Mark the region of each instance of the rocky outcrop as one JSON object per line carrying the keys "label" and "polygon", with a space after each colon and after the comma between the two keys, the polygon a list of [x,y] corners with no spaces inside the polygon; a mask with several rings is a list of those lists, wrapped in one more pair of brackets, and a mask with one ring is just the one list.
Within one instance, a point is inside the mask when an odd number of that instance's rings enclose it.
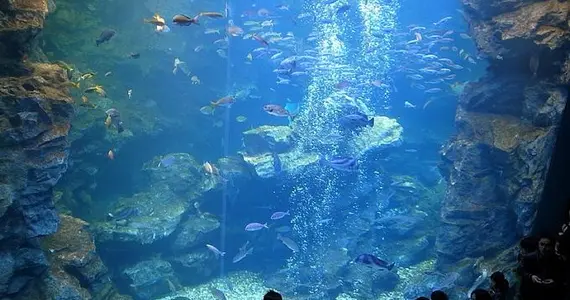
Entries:
{"label": "rocky outcrop", "polygon": [[[299,145],[297,137],[301,136],[305,133],[299,131],[298,128],[287,126],[271,126],[266,125],[243,132],[243,139],[244,151],[240,152],[243,159],[253,170],[256,175],[261,178],[269,178],[277,176],[281,173],[294,174],[300,173],[305,167],[318,163],[320,159],[318,153],[308,151]],[[374,119],[374,125],[363,128],[356,134],[347,134],[336,136],[332,133],[328,136],[324,136],[319,140],[314,142],[325,144],[344,139],[347,154],[357,158],[375,150],[399,146],[402,141],[403,127],[394,119],[377,115]]]}
{"label": "rocky outcrop", "polygon": [[472,34],[481,52],[489,58],[490,67],[487,75],[477,82],[468,84],[460,98],[456,116],[457,134],[442,150],[443,161],[442,170],[449,182],[441,213],[442,223],[436,244],[440,263],[453,262],[465,257],[477,257],[484,254],[489,255],[511,246],[521,235],[529,233],[540,201],[557,132],[568,97],[566,90],[560,87],[564,82],[565,49],[570,47],[569,13],[570,2],[550,1],[488,1],[464,0],[467,18],[471,25]]}
{"label": "rocky outcrop", "polygon": [[109,276],[107,268],[97,254],[93,238],[86,229],[87,223],[81,220],[65,215],[60,215],[61,223],[57,233],[43,239],[42,246],[47,254],[50,268],[42,283],[42,290],[48,299],[56,299],[63,296],[67,299],[131,299],[128,297],[119,295],[113,285]]}

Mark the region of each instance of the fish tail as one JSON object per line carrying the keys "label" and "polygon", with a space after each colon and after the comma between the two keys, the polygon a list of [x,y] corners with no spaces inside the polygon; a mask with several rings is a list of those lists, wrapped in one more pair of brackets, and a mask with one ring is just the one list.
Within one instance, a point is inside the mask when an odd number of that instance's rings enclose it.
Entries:
{"label": "fish tail", "polygon": [[226,253],[227,252],[220,252],[220,256],[224,257]]}
{"label": "fish tail", "polygon": [[371,127],[375,126],[374,125],[374,118],[372,118],[368,121],[368,125]]}
{"label": "fish tail", "polygon": [[387,269],[390,271],[394,268],[395,264],[395,262],[393,262],[387,266]]}

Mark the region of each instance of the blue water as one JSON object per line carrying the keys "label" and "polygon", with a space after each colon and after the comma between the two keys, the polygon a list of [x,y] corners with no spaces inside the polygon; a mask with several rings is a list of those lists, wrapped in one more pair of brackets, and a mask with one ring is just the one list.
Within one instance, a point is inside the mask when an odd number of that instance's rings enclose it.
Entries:
{"label": "blue water", "polygon": [[[303,299],[342,299],[339,294],[351,295],[356,299],[405,299],[438,288],[446,288],[452,293],[458,279],[453,271],[434,269],[434,240],[445,183],[437,169],[440,147],[453,133],[455,110],[460,91],[452,90],[477,79],[485,69],[484,59],[478,56],[458,1],[383,0],[293,1],[207,1],[156,0],[142,4],[96,3],[90,8],[61,1],[59,10],[48,21],[44,38],[49,60],[63,60],[85,73],[88,69],[98,74],[97,83],[105,86],[109,98],[93,111],[80,108],[77,122],[85,122],[85,115],[97,115],[97,125],[72,144],[72,167],[58,189],[89,194],[93,203],[63,205],[75,215],[94,222],[114,222],[105,217],[125,199],[142,192],[156,192],[156,181],[141,169],[152,161],[164,163],[165,172],[186,172],[177,161],[163,157],[173,153],[187,153],[194,158],[201,177],[217,182],[213,188],[187,200],[182,220],[207,212],[221,222],[218,228],[201,236],[185,253],[206,253],[208,259],[201,263],[209,271],[190,274],[184,269],[174,269],[181,286],[196,287],[220,278],[231,281],[233,274],[245,271],[256,273],[266,288],[281,290],[285,296]],[[295,134],[295,150],[327,160],[337,155],[356,159],[359,169],[346,172],[316,160],[297,168],[287,168],[305,158],[284,159],[283,171],[264,179],[246,162],[237,176],[231,175],[218,160],[225,157],[240,160],[246,147],[243,132],[263,125],[292,127]],[[169,247],[180,231],[179,227],[162,238],[140,247],[118,243],[101,243],[98,249],[109,268],[117,275],[138,262],[155,257],[168,261],[179,253]],[[398,140],[385,145],[354,150],[359,130],[349,131],[339,128],[339,120],[349,109],[370,116],[386,116],[404,130]],[[87,29],[62,28],[59,22],[65,10],[83,11],[100,21]],[[112,135],[101,125],[105,108],[118,107],[130,136]],[[354,268],[352,260],[362,253],[370,253],[397,266],[391,271]],[[223,18],[200,17],[201,25],[177,26],[170,17],[181,12],[193,17],[203,10],[223,13]],[[299,104],[299,113],[288,118],[271,115],[262,108],[267,104]],[[70,54],[54,44],[62,33],[80,36],[76,51]],[[156,12],[165,18],[171,32],[155,33],[154,25],[142,23]],[[201,109],[228,95],[236,101],[229,107],[217,107],[213,114],[204,114]],[[93,42],[103,28],[115,28],[117,36],[95,49]],[[113,276],[122,292],[142,298],[123,276]],[[247,240],[255,250],[236,264],[231,260]],[[97,173],[91,176],[74,174],[73,168],[83,168],[85,163],[97,167]],[[296,253],[277,238],[278,228],[300,248]],[[175,57],[186,63],[191,75],[173,71]],[[229,287],[219,287],[229,299],[248,299]],[[253,232],[244,231],[246,223],[268,223],[269,227]],[[228,254],[217,260],[204,246],[211,244]],[[210,174],[201,165],[210,161],[222,175]],[[234,37],[226,31],[232,23],[245,31]],[[276,211],[291,212],[281,220],[268,219]],[[128,262],[120,260],[122,250],[134,254]],[[142,222],[146,216],[133,216],[127,225]],[[114,148],[116,156],[112,162],[103,154]],[[411,279],[403,270],[427,275]],[[140,59],[125,58],[129,52],[141,53]],[[205,34],[205,29],[219,29],[219,34]],[[281,63],[295,56],[294,65]],[[131,100],[126,97],[128,89],[134,90]],[[285,155],[291,150],[271,150]],[[247,117],[243,123],[235,119],[240,116]],[[153,299],[168,294],[157,292]],[[184,186],[184,180],[170,186]],[[100,76],[112,70],[113,76]],[[254,40],[253,33],[264,40]]]}

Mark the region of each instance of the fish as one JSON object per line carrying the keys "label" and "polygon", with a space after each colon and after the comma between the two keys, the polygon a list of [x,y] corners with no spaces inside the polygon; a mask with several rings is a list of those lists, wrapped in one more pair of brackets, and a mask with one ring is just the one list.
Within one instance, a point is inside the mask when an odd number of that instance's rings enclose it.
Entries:
{"label": "fish", "polygon": [[169,167],[175,163],[176,159],[176,157],[172,156],[162,158],[159,162],[158,167],[164,166],[165,167]]}
{"label": "fish", "polygon": [[237,122],[242,123],[248,120],[247,119],[245,116],[237,116],[236,119]]}
{"label": "fish", "polygon": [[149,23],[158,26],[165,26],[166,24],[165,19],[163,18],[159,15],[155,13],[153,17],[150,19],[146,19],[142,20],[146,23]]}
{"label": "fish", "polygon": [[198,15],[201,17],[204,16],[212,18],[222,18],[225,16],[221,13],[215,12],[202,12]]}
{"label": "fish", "polygon": [[220,30],[218,29],[214,29],[208,28],[210,29],[206,29],[204,32],[204,34],[220,34]]}
{"label": "fish", "polygon": [[235,25],[229,25],[226,30],[228,34],[229,35],[235,37],[239,36],[244,34],[244,30],[241,28]]}
{"label": "fish", "polygon": [[108,151],[107,155],[108,159],[113,160],[114,160],[115,156],[113,151],[112,149]]}
{"label": "fish", "polygon": [[282,169],[282,163],[281,159],[280,159],[278,154],[274,152],[275,153],[272,153],[273,162],[273,166],[275,175],[277,175],[281,173]]}
{"label": "fish", "polygon": [[213,295],[216,300],[227,300],[226,296],[225,296],[224,292],[214,287],[210,287],[209,289],[211,294]]}
{"label": "fish", "polygon": [[234,257],[232,260],[233,263],[236,263],[242,260],[253,252],[253,247],[252,247],[248,249],[247,246],[249,245],[249,241],[248,241],[241,247],[240,247],[238,252]]}
{"label": "fish", "polygon": [[267,223],[262,224],[260,223],[250,223],[246,225],[245,230],[246,231],[256,231],[260,230],[264,228],[269,228],[267,225]]}
{"label": "fish", "polygon": [[131,217],[139,215],[140,213],[139,209],[135,207],[124,207],[114,213],[107,213],[108,217],[109,217],[115,221],[124,220],[125,220]]}
{"label": "fish", "polygon": [[216,107],[220,106],[229,107],[234,103],[235,103],[235,98],[232,96],[226,96],[221,98],[216,101],[211,102],[211,106],[215,108]]}
{"label": "fish", "polygon": [[214,252],[215,257],[217,258],[225,256],[225,252],[223,252],[218,249],[214,246],[209,244],[206,244],[206,246],[213,254]]}
{"label": "fish", "polygon": [[191,74],[186,62],[182,61],[178,58],[175,58],[174,63],[174,65],[173,74],[176,75],[179,69],[180,70],[187,76],[190,76]]}
{"label": "fish", "polygon": [[97,74],[90,72],[86,72],[88,73],[84,73],[78,77],[82,80],[84,80],[92,78]]}
{"label": "fish", "polygon": [[296,242],[295,242],[291,239],[287,237],[281,236],[283,235],[278,234],[277,239],[281,241],[285,246],[294,252],[299,252],[299,247]]}
{"label": "fish", "polygon": [[407,101],[405,101],[404,104],[405,107],[408,108],[416,108],[416,105],[413,104]]}
{"label": "fish", "polygon": [[140,58],[140,53],[136,52],[132,52],[128,54],[128,58],[129,57],[133,59],[137,59]]}
{"label": "fish", "polygon": [[132,91],[133,93],[132,89],[130,89],[127,91],[128,99],[131,99],[132,95]]}
{"label": "fish", "polygon": [[357,112],[357,113],[345,115],[340,118],[338,120],[341,126],[347,129],[354,130],[360,129],[360,128],[369,126],[372,127],[374,126],[374,118],[369,119],[367,115],[363,114],[364,113]]}
{"label": "fish", "polygon": [[116,33],[116,31],[111,29],[106,29],[102,31],[99,37],[96,41],[96,46],[98,46],[103,43],[108,42],[113,38]]}
{"label": "fish", "polygon": [[90,87],[84,90],[83,93],[87,94],[88,93],[95,93],[103,97],[107,97],[106,93],[102,86],[98,85],[96,86]]}
{"label": "fish", "polygon": [[253,34],[252,37],[254,39],[262,44],[266,46],[269,46],[269,42],[264,39],[260,36],[256,34]]}
{"label": "fish", "polygon": [[358,163],[357,159],[352,157],[347,157],[337,156],[330,159],[327,159],[323,157],[321,157],[320,162],[333,168],[334,169],[342,171],[350,172],[354,171],[358,169]]}
{"label": "fish", "polygon": [[[118,133],[122,133],[124,131],[123,122],[122,122],[120,117],[120,113],[117,109],[113,108],[106,110],[107,118],[105,122],[105,123],[109,128],[110,124],[114,124],[117,128]],[[109,125],[106,124],[109,123]]]}
{"label": "fish", "polygon": [[440,20],[432,24],[435,26],[441,25],[442,24],[452,19],[452,17],[445,17]]}
{"label": "fish", "polygon": [[106,77],[107,77],[113,74],[112,73],[111,71],[108,72],[107,72],[103,75]]}
{"label": "fish", "polygon": [[341,6],[337,9],[336,14],[339,15],[346,13],[349,9],[350,11],[351,5],[347,4],[345,4]]}
{"label": "fish", "polygon": [[213,164],[209,162],[205,162],[203,165],[204,170],[207,174],[216,176],[219,175],[219,171],[218,170]]}
{"label": "fish", "polygon": [[285,211],[287,212],[276,212],[271,215],[270,219],[272,220],[276,220],[281,219],[286,216],[290,215],[289,211]]}
{"label": "fish", "polygon": [[193,18],[187,16],[182,14],[178,14],[173,17],[172,22],[177,25],[182,26],[189,26],[193,24],[199,25],[199,23],[198,19],[199,15]]}
{"label": "fish", "polygon": [[283,117],[293,117],[293,115],[283,107],[279,105],[273,104],[267,104],[263,106],[263,110],[269,114],[274,116]]}
{"label": "fish", "polygon": [[362,254],[355,258],[354,262],[370,266],[374,266],[379,268],[388,270],[388,271],[392,270],[395,264],[394,262],[390,263],[387,262],[371,254]]}

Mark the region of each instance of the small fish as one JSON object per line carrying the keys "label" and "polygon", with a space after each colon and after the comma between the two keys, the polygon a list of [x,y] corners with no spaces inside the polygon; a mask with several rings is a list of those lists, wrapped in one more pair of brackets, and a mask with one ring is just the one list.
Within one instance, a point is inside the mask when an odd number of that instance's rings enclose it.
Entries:
{"label": "small fish", "polygon": [[111,29],[106,29],[102,31],[99,37],[96,41],[96,46],[98,46],[103,43],[110,41],[112,38],[116,33],[117,32]]}
{"label": "small fish", "polygon": [[286,216],[290,215],[289,211],[285,211],[287,212],[276,212],[271,215],[270,219],[272,220],[276,220],[281,219]]}
{"label": "small fish", "polygon": [[264,39],[260,36],[256,34],[254,34],[253,33],[252,38],[259,42],[265,46],[269,46],[269,42]]}
{"label": "small fish", "polygon": [[203,48],[203,46],[199,45],[201,46],[198,46],[194,48],[194,52],[196,52],[196,53],[201,51]]}
{"label": "small fish", "polygon": [[209,244],[206,244],[206,246],[209,250],[213,252],[216,257],[217,258],[225,256],[225,252],[223,252],[218,249],[214,246]]}
{"label": "small fish", "polygon": [[380,268],[385,269],[389,271],[392,270],[395,264],[394,262],[390,263],[387,262],[371,254],[360,254],[354,261],[354,262],[366,265],[379,267]]}
{"label": "small fish", "polygon": [[367,115],[357,112],[357,113],[345,115],[340,118],[339,122],[341,126],[347,129],[354,130],[361,129],[359,128],[370,126],[368,127],[373,127],[374,125],[374,118],[369,119]]}
{"label": "small fish", "polygon": [[241,247],[240,247],[238,252],[234,257],[232,260],[233,263],[236,263],[242,260],[253,252],[253,247],[252,247],[248,249],[247,246],[249,245],[249,241],[248,241]]}
{"label": "small fish", "polygon": [[242,123],[248,120],[247,119],[245,116],[237,116],[236,119],[237,122]]}
{"label": "small fish", "polygon": [[413,104],[407,101],[405,101],[404,106],[407,108],[416,108],[416,105]]}
{"label": "small fish", "polygon": [[[114,124],[117,128],[118,133],[122,133],[124,130],[123,126],[123,122],[121,121],[120,114],[118,110],[114,108],[113,108],[106,110],[107,118],[105,124],[109,127],[111,123],[112,124]],[[107,125],[109,118],[110,120],[110,124],[108,125]]]}
{"label": "small fish", "polygon": [[286,109],[279,105],[273,104],[268,104],[263,106],[264,111],[271,115],[281,117],[293,117],[293,115],[288,111]]}
{"label": "small fish", "polygon": [[128,54],[128,58],[129,57],[133,59],[137,59],[140,58],[140,53],[134,52],[132,52]]}
{"label": "small fish", "polygon": [[199,17],[204,16],[212,18],[222,18],[225,16],[221,13],[215,12],[202,12],[198,15],[201,16]]}
{"label": "small fish", "polygon": [[108,159],[113,160],[114,160],[115,156],[113,150],[109,150],[107,154]]}
{"label": "small fish", "polygon": [[161,15],[156,14],[150,19],[144,19],[144,20],[145,23],[149,23],[158,26],[165,26],[166,24],[165,19],[160,16]]}
{"label": "small fish", "polygon": [[279,175],[281,173],[282,169],[282,163],[281,159],[280,159],[278,154],[274,152],[275,153],[272,153],[273,162],[273,166],[275,175]]}
{"label": "small fish", "polygon": [[287,237],[282,236],[279,234],[278,233],[277,239],[278,239],[288,248],[294,252],[299,252],[299,247],[296,242],[295,242],[291,239]]}
{"label": "small fish", "polygon": [[83,74],[78,77],[82,80],[84,80],[92,78],[97,74],[90,72],[88,72]]}
{"label": "small fish", "polygon": [[104,76],[107,77],[113,74],[112,73],[111,71],[107,72],[106,72]]}
{"label": "small fish", "polygon": [[433,23],[433,25],[437,26],[442,24],[452,19],[452,17],[445,17],[443,18],[437,22]]}
{"label": "small fish", "polygon": [[83,95],[81,97],[82,103],[89,103],[89,98],[88,100],[87,96]]}
{"label": "small fish", "polygon": [[204,170],[207,174],[215,176],[219,175],[219,172],[217,168],[213,164],[209,162],[205,162],[203,165]]}
{"label": "small fish", "polygon": [[220,30],[218,29],[207,29],[203,32],[206,34],[220,34]]}
{"label": "small fish", "polygon": [[132,89],[130,89],[127,91],[128,99],[131,99],[132,95]]}
{"label": "small fish", "polygon": [[90,93],[96,93],[101,96],[104,97],[106,97],[107,96],[105,91],[102,86],[98,85],[85,89],[84,92],[85,94]]}
{"label": "small fish", "polygon": [[177,25],[182,26],[189,26],[193,24],[199,25],[198,19],[199,15],[193,18],[187,16],[182,14],[178,14],[173,17],[172,22]]}
{"label": "small fish", "polygon": [[343,171],[350,172],[354,171],[358,169],[358,162],[355,158],[351,157],[334,157],[328,160],[323,157],[320,159],[321,163],[325,164],[337,170]]}
{"label": "small fish", "polygon": [[176,75],[179,69],[180,70],[187,76],[190,76],[191,74],[186,62],[182,61],[178,58],[175,58],[174,65],[173,74]]}
{"label": "small fish", "polygon": [[346,13],[349,9],[350,11],[351,5],[347,4],[345,4],[341,6],[337,9],[336,14],[339,15]]}
{"label": "small fish", "polygon": [[67,81],[66,84],[67,85],[70,87],[76,88],[80,88],[80,82],[75,82]]}
{"label": "small fish", "polygon": [[216,300],[227,300],[226,296],[225,296],[224,292],[214,287],[210,287],[209,289],[211,294],[213,295]]}
{"label": "small fish", "polygon": [[211,106],[215,107],[214,108],[219,106],[230,107],[234,102],[235,104],[235,98],[232,96],[226,96],[224,97],[219,99],[219,100],[211,102]]}
{"label": "small fish", "polygon": [[267,225],[267,223],[262,224],[260,223],[250,223],[246,225],[245,230],[246,231],[256,231],[260,230],[264,228],[269,228]]}

